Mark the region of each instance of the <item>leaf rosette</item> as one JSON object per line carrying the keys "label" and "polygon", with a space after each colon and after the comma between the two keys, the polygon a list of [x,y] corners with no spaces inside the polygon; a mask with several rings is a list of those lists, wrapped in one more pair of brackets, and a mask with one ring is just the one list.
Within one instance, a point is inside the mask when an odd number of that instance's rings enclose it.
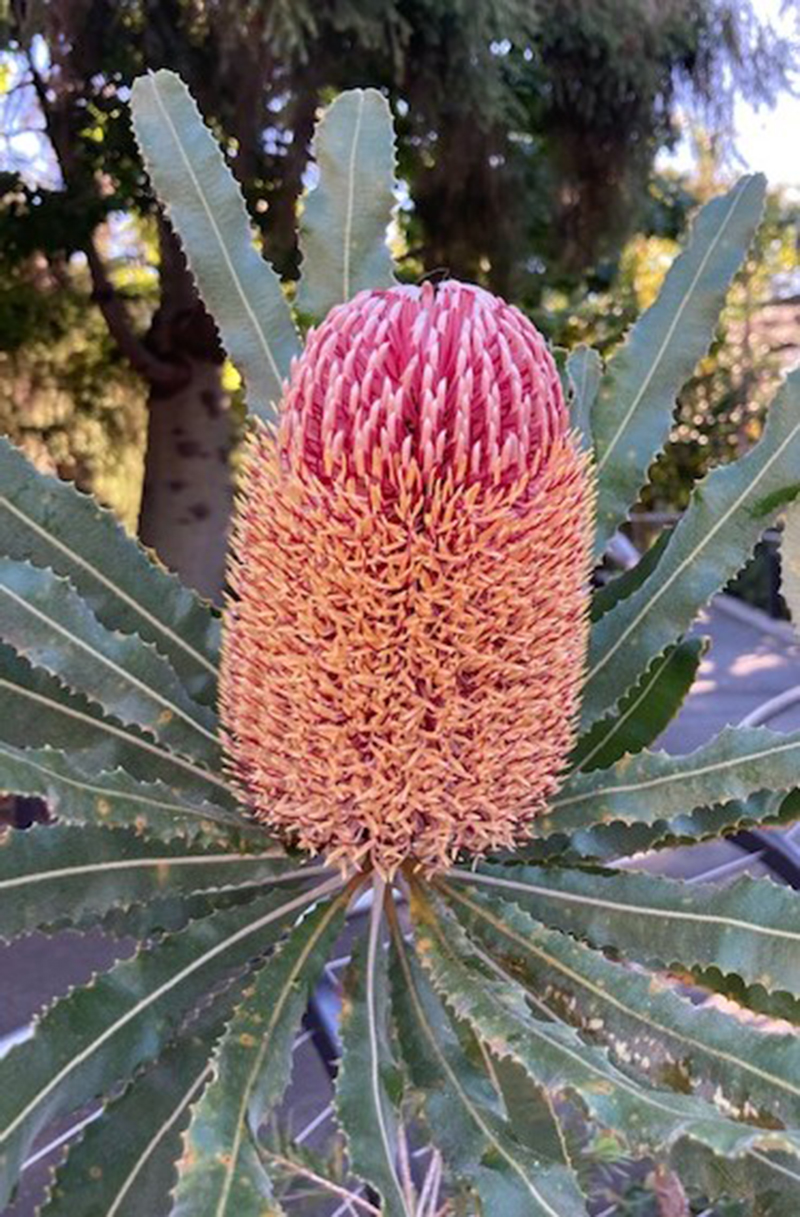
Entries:
{"label": "leaf rosette", "polygon": [[[743,565],[760,534],[797,496],[800,453],[798,374],[775,397],[763,438],[747,456],[700,482],[680,523],[631,571],[589,597],[590,519],[596,479],[598,557],[640,488],[669,428],[675,395],[707,348],[728,287],[759,222],[765,183],[750,176],[703,209],[658,298],[608,363],[581,347],[564,361],[565,398],[552,353],[523,315],[469,285],[398,287],[385,239],[394,201],[392,117],[376,90],[343,94],[321,119],[314,145],[320,180],[304,207],[298,313],[254,245],[240,191],[178,77],[161,71],[137,81],[131,106],[143,159],[228,352],[242,373],[253,417],[224,621],[158,565],[85,495],[36,472],[12,446],[0,442],[0,768],[5,792],[44,797],[56,824],[5,833],[0,851],[2,937],[73,927],[134,936],[137,952],[52,1004],[0,1062],[0,1206],[6,1205],[46,1130],[98,1113],[53,1172],[42,1215],[251,1217],[283,1212],[286,1176],[374,1214],[425,1217],[448,1197],[466,1214],[572,1217],[587,1213],[586,1167],[599,1140],[675,1168],[709,1195],[738,1195],[763,1217],[785,1217],[800,1200],[800,1045],[793,1016],[800,987],[798,896],[764,881],[692,886],[614,865],[620,856],[794,819],[799,739],[760,729],[729,729],[689,756],[672,757],[651,748],[690,687],[705,645],[686,634],[704,603]],[[334,1110],[356,1188],[276,1130],[304,1009],[343,933],[352,942],[364,896],[370,910],[345,977]],[[697,1008],[674,978],[721,976],[737,1000]],[[407,1138],[421,1131],[434,1149],[423,1176],[411,1169]],[[753,1011],[772,1003],[788,1016],[765,1029]],[[302,350],[299,323],[317,322]]]}

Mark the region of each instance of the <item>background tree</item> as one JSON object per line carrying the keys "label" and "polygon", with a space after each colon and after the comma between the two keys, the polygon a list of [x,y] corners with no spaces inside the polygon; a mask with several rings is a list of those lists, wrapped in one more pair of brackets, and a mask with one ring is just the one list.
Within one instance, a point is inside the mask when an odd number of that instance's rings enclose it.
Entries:
{"label": "background tree", "polygon": [[[790,49],[755,15],[755,7],[729,0],[538,0],[373,0],[363,5],[259,0],[10,0],[0,31],[6,51],[6,121],[15,108],[43,127],[43,149],[53,155],[52,180],[7,178],[0,221],[7,277],[67,279],[74,296],[87,288],[120,354],[146,387],[149,423],[139,527],[142,538],[188,581],[212,596],[220,589],[230,494],[229,454],[235,434],[222,352],[166,218],[155,213],[123,110],[129,82],[144,67],[172,66],[186,79],[223,141],[261,230],[266,252],[283,274],[296,275],[295,211],[306,178],[309,140],[318,103],[343,86],[377,84],[389,91],[400,119],[399,167],[410,200],[401,217],[409,276],[439,270],[481,281],[535,309],[548,283],[574,288],[587,263],[608,279],[608,257],[643,213],[654,152],[674,137],[674,105],[680,91],[714,106],[715,120],[723,120],[735,90],[767,100],[787,79]],[[103,233],[119,212],[141,217],[152,232],[157,281],[133,282]],[[94,313],[87,303],[84,323],[94,333]],[[125,380],[118,365],[111,380]]]}

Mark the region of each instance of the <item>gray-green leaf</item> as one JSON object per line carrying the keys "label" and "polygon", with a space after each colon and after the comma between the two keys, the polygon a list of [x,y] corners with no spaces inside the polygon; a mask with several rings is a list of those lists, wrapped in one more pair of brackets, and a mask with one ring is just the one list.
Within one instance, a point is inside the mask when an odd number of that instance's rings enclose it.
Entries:
{"label": "gray-green leaf", "polygon": [[82,921],[88,913],[96,915],[171,896],[312,881],[321,877],[321,868],[298,868],[279,847],[266,848],[260,853],[238,852],[235,847],[223,848],[145,838],[128,829],[45,824],[25,830],[7,830],[0,838],[0,940],[41,928]]}
{"label": "gray-green leaf", "polygon": [[207,701],[213,700],[219,645],[219,621],[208,606],[204,604],[175,577],[148,557],[144,550],[126,533],[111,512],[70,484],[42,474],[6,439],[0,436],[0,554],[49,568],[70,579],[100,621],[109,629],[138,634],[158,648],[184,680],[189,691]]}
{"label": "gray-green leaf", "polygon": [[[544,927],[518,907],[503,901],[472,896],[449,886],[447,892],[461,916],[497,959],[505,954],[515,960],[515,976],[523,975],[536,1001],[553,1015],[564,1018],[608,1046],[619,1063],[638,1077],[681,1088],[716,1089],[737,1117],[754,1118],[760,1110],[785,1122],[794,1132],[782,1146],[779,1139],[772,1146],[800,1151],[800,1041],[794,1033],[767,1033],[729,1014],[709,1007],[698,1008],[678,993],[669,979],[621,964],[559,932]],[[683,1109],[685,1116],[713,1126],[717,1110],[698,1096],[643,1090],[637,1100],[638,1120],[657,1095],[674,1114]],[[710,1147],[721,1149],[723,1140],[733,1138],[726,1152],[741,1152],[748,1144],[748,1134],[759,1130],[725,1119],[717,1130],[684,1130]],[[592,1107],[584,1085],[576,1089]],[[656,1122],[665,1118],[654,1111]]]}
{"label": "gray-green leaf", "polygon": [[519,1143],[514,1130],[496,1110],[497,1099],[483,1074],[467,1060],[445,1011],[409,948],[394,934],[393,1003],[404,1060],[413,1084],[422,1092],[431,1137],[456,1175],[475,1188],[488,1214],[502,1213],[504,1217],[583,1217],[587,1209],[570,1169]]}
{"label": "gray-green leaf", "polygon": [[174,72],[161,70],[135,79],[130,100],[134,130],[152,183],[180,238],[201,294],[218,327],[224,346],[245,380],[250,410],[266,420],[273,420],[292,358],[300,351],[299,339],[277,275],[257,251],[241,191],[186,86]]}
{"label": "gray-green leaf", "polygon": [[708,647],[708,639],[693,638],[669,647],[655,659],[639,681],[621,701],[615,713],[598,721],[580,738],[570,759],[572,768],[585,770],[607,768],[624,755],[637,753],[656,740],[679,710],[693,683],[703,655]]}
{"label": "gray-green leaf", "polygon": [[290,1077],[292,1046],[312,988],[344,923],[347,897],[341,897],[310,912],[257,977],[231,1021],[213,1059],[213,1079],[194,1110],[185,1143],[171,1217],[195,1217],[202,1212],[217,1216],[258,1217],[282,1211],[273,1200],[268,1171],[258,1152],[258,1131],[283,1095]]}
{"label": "gray-green leaf", "polygon": [[788,506],[785,515],[781,543],[781,591],[796,630],[800,632],[800,502],[796,501]]}
{"label": "gray-green leaf", "polygon": [[763,728],[728,728],[693,753],[675,756],[662,752],[643,752],[631,757],[624,757],[609,769],[573,774],[549,805],[548,814],[535,822],[542,836],[555,831],[569,832],[597,821],[656,822],[711,804],[741,799],[762,790],[789,790],[797,783],[800,770],[800,733],[782,734]]}
{"label": "gray-green leaf", "polygon": [[64,823],[135,828],[139,834],[165,840],[180,836],[201,836],[234,842],[238,836],[263,845],[268,837],[264,829],[247,821],[237,812],[177,794],[163,783],[139,781],[121,769],[87,776],[75,762],[74,754],[67,755],[55,749],[21,749],[0,741],[0,789],[1,793],[42,797],[51,813]]}
{"label": "gray-green leaf", "polygon": [[147,738],[135,727],[123,728],[102,715],[85,697],[71,693],[43,669],[33,668],[10,648],[0,643],[0,739],[17,748],[45,748],[50,744],[70,754],[69,767],[92,779],[99,771],[123,768],[136,778],[146,781],[161,781],[192,803],[205,802],[233,812],[236,803],[227,781],[221,776]]}
{"label": "gray-green leaf", "polygon": [[181,1151],[181,1135],[190,1117],[190,1108],[202,1092],[211,1075],[209,1056],[222,1027],[217,1025],[210,1029],[203,1028],[170,1045],[154,1065],[135,1079],[120,1097],[112,1101],[75,1146],[71,1147],[66,1161],[58,1168],[40,1217],[75,1217],[79,1214],[112,1217],[158,1217],[171,1211],[169,1195],[176,1176],[176,1163]]}
{"label": "gray-green leaf", "polygon": [[198,704],[187,693],[167,660],[154,647],[137,636],[110,631],[99,622],[69,581],[51,570],[0,557],[0,636],[35,666],[43,667],[71,690],[86,695],[107,714],[126,724],[134,724],[167,746],[207,764],[218,765],[221,755],[216,730],[216,716],[210,708]]}
{"label": "gray-green leaf", "polygon": [[570,386],[569,405],[571,426],[578,432],[581,449],[588,452],[593,452],[592,411],[600,386],[602,374],[602,361],[598,352],[582,343],[570,353],[566,361],[566,371]]}
{"label": "gray-green leaf", "polygon": [[336,1088],[336,1102],[339,1119],[347,1138],[351,1167],[355,1174],[371,1183],[381,1193],[386,1217],[413,1217],[411,1202],[399,1180],[397,1166],[397,1131],[401,1083],[389,1043],[389,1006],[387,972],[387,953],[382,942],[384,883],[376,878],[373,888],[373,903],[368,934],[356,950],[345,980],[345,991],[341,1024],[342,1055]]}
{"label": "gray-green leaf", "polygon": [[108,1094],[142,1064],[157,1057],[189,1010],[223,978],[263,952],[299,910],[339,886],[337,879],[291,899],[271,893],[246,905],[210,915],[127,961],[51,1006],[37,1024],[34,1037],[12,1049],[0,1063],[0,1207],[9,1201],[23,1161],[38,1134],[48,1123],[68,1115],[99,1095]]}
{"label": "gray-green leaf", "polygon": [[780,509],[800,491],[800,370],[791,374],[772,402],[762,439],[746,456],[731,464],[715,469],[696,486],[688,509],[676,526],[651,575],[633,593],[610,610],[594,626],[590,639],[589,668],[584,694],[583,721],[586,726],[610,709],[639,677],[653,657],[687,630],[702,607],[743,565],[761,535]]}
{"label": "gray-green leaf", "polygon": [[745,256],[761,218],[765,189],[763,174],[743,177],[729,193],[713,200],[702,209],[693,228],[689,245],[672,265],[657,300],[638,321],[622,346],[614,353],[593,408],[592,427],[595,440],[599,483],[598,504],[597,553],[601,553],[631,506],[646,478],[648,467],[668,436],[677,395],[711,342],[731,279]]}
{"label": "gray-green leaf", "polygon": [[[465,1020],[496,1055],[513,1059],[539,1085],[551,1092],[569,1091],[578,1096],[590,1115],[604,1126],[617,1132],[634,1153],[649,1146],[664,1150],[686,1136],[726,1154],[744,1153],[750,1146],[798,1147],[796,1139],[732,1121],[697,1096],[656,1089],[627,1076],[609,1060],[607,1050],[584,1041],[575,1028],[554,1017],[562,992],[568,997],[586,981],[606,1015],[613,1005],[629,1006],[616,996],[629,975],[597,954],[561,935],[536,925],[522,910],[505,905],[501,914],[483,909],[480,933],[488,921],[487,937],[510,936],[515,954],[525,961],[544,955],[552,970],[531,1000],[549,1015],[547,1022],[531,1013],[524,988],[510,979],[497,978],[484,962],[486,954],[438,904],[434,912],[414,900],[411,908],[419,925],[418,952],[435,986],[456,1016]],[[581,972],[573,976],[555,957],[550,945],[555,939],[562,952],[579,951]],[[648,977],[639,977],[643,987],[632,1012],[646,1025],[649,1017]],[[615,987],[598,985],[589,974],[596,961],[612,969]],[[466,906],[470,927],[481,915],[483,902],[471,900],[458,891],[456,904]],[[728,1042],[734,1042],[739,1025],[730,1020]],[[625,1050],[631,1030],[626,1027],[626,1036],[620,1036],[617,1043]],[[780,1046],[786,1056],[785,1036]],[[775,1087],[778,1093],[780,1081],[776,1074]],[[687,1004],[688,1014],[696,1012]]]}
{"label": "gray-green leaf", "polygon": [[667,966],[676,963],[690,970],[698,966],[715,966],[725,973],[737,973],[749,984],[800,993],[800,895],[774,883],[744,877],[730,885],[686,883],[649,874],[632,872],[602,873],[574,869],[519,866],[511,868],[483,864],[477,873],[451,872],[451,879],[499,896],[514,903],[551,928],[569,931],[601,948],[612,947],[636,961]]}
{"label": "gray-green leaf", "polygon": [[302,273],[298,289],[297,308],[317,322],[332,308],[363,290],[390,287],[394,281],[392,258],[387,243],[387,232],[395,202],[393,193],[395,156],[392,116],[386,99],[376,89],[355,89],[342,93],[324,113],[316,129],[312,148],[319,172],[318,185],[305,197],[299,242],[303,254]]}

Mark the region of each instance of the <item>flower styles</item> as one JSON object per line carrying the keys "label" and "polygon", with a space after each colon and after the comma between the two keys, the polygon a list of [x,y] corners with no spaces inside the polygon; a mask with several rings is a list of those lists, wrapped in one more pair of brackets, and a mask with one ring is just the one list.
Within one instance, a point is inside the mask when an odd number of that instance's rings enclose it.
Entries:
{"label": "flower styles", "polygon": [[586,649],[592,491],[587,464],[571,436],[558,373],[541,335],[519,311],[477,287],[451,282],[362,293],[329,313],[291,369],[277,437],[260,424],[249,443],[233,539],[221,678],[221,706],[229,769],[257,817],[291,841],[336,863],[376,868],[387,876],[406,863],[437,871],[463,852],[478,854],[515,844],[547,804],[571,746]]}

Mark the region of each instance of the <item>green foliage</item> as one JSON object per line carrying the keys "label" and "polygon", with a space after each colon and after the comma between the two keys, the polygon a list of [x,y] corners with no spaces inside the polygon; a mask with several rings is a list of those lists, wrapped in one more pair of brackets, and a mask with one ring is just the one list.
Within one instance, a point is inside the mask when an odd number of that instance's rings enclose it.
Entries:
{"label": "green foliage", "polygon": [[137,79],[131,98],[134,127],[149,174],[183,243],[189,265],[200,291],[219,328],[223,344],[245,379],[252,411],[267,420],[275,418],[282,382],[300,345],[276,274],[253,248],[253,236],[239,187],[225,164],[219,148],[204,125],[195,104],[184,83],[173,73],[164,70]]}
{"label": "green foliage", "polygon": [[619,703],[614,713],[598,721],[578,741],[572,757],[573,766],[580,769],[607,768],[623,756],[639,752],[659,736],[678,711],[694,680],[707,645],[700,639],[689,639],[667,647],[652,663],[639,681]]}
{"label": "green foliage", "polygon": [[[332,104],[317,127],[312,149],[319,175],[319,183],[306,199],[302,216],[301,243],[303,270],[297,293],[297,309],[314,320],[322,319],[331,308],[365,288],[389,287],[394,281],[392,258],[385,240],[394,205],[395,158],[392,116],[385,98],[375,89],[345,92]],[[371,184],[368,190],[361,189],[367,180]]]}
{"label": "green foliage", "polygon": [[[290,1074],[291,1047],[309,995],[336,943],[353,896],[371,894],[369,925],[354,948],[344,991],[336,1115],[346,1135],[349,1170],[373,1189],[358,1203],[401,1217],[433,1213],[436,1187],[416,1184],[407,1166],[407,1127],[421,1123],[444,1163],[442,1191],[460,1212],[488,1217],[586,1217],[588,1163],[646,1153],[712,1198],[741,1199],[764,1217],[785,1217],[800,1202],[800,1040],[798,1036],[800,895],[759,880],[728,887],[686,885],[613,865],[621,855],[733,833],[744,824],[790,823],[798,816],[798,736],[729,728],[697,752],[676,758],[650,749],[691,685],[705,643],[683,637],[700,607],[745,561],[764,528],[798,493],[800,411],[795,375],[776,396],[764,437],[748,456],[699,483],[683,521],[632,570],[595,594],[583,735],[565,780],[527,845],[477,864],[465,858],[444,875],[344,876],[272,842],[241,806],[219,759],[215,697],[219,621],[158,566],[90,499],[33,469],[10,444],[0,444],[0,778],[3,791],[45,797],[57,824],[4,834],[0,851],[0,933],[91,927],[137,938],[137,953],[50,1006],[0,1063],[0,1207],[10,1200],[30,1149],[47,1128],[100,1101],[103,1113],[57,1167],[43,1215],[134,1217],[281,1213],[287,1170],[324,1182],[321,1165],[301,1151],[272,1152],[271,1132]],[[703,213],[689,251],[604,377],[595,352],[580,347],[563,362],[574,422],[587,452],[611,454],[597,462],[600,500],[621,519],[623,489],[635,495],[655,447],[667,434],[676,390],[705,348],[727,283],[756,223],[761,185],[749,179]],[[287,361],[298,339],[278,281],[252,248],[239,195],[190,98],[176,77],[158,73],[134,92],[139,136],[226,343],[242,364],[256,412],[268,403]],[[335,102],[317,140],[321,178],[307,221],[302,308],[314,314],[361,287],[390,279],[384,239],[393,143],[382,102],[362,92]],[[732,1006],[696,1008],[665,970],[670,965],[732,995]],[[791,1021],[767,1035],[750,1017],[755,1010],[784,1011]],[[734,236],[721,223],[739,201],[748,215]],[[627,472],[615,456],[631,450],[637,457]],[[587,1133],[575,1156],[574,1121]],[[329,1184],[342,1193],[342,1163]]]}
{"label": "green foliage", "polygon": [[180,1166],[173,1213],[190,1217],[204,1209],[220,1216],[235,1212],[243,1217],[262,1217],[264,1202],[272,1198],[270,1179],[255,1147],[258,1131],[284,1093],[290,1077],[292,1045],[311,991],[343,925],[348,898],[342,895],[311,912],[247,990],[215,1052],[210,1069],[212,1078],[193,1111],[185,1155]]}
{"label": "green foliage", "polygon": [[800,371],[789,376],[774,401],[761,442],[739,461],[713,470],[695,489],[689,507],[669,537],[653,571],[638,589],[602,617],[592,635],[582,714],[586,725],[609,710],[640,676],[651,657],[687,628],[707,601],[735,575],[769,523],[776,519],[781,508],[794,499],[800,489],[800,413]]}
{"label": "green foliage", "polygon": [[593,406],[592,420],[599,481],[597,544],[598,555],[622,520],[645,480],[649,465],[666,440],[677,393],[709,346],[730,281],[748,249],[761,216],[765,187],[763,175],[742,178],[729,194],[708,204],[698,216],[687,250],[672,264],[656,303],[639,319],[627,339],[614,354]]}

